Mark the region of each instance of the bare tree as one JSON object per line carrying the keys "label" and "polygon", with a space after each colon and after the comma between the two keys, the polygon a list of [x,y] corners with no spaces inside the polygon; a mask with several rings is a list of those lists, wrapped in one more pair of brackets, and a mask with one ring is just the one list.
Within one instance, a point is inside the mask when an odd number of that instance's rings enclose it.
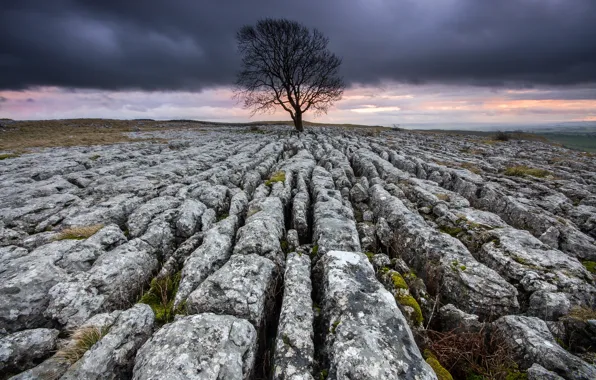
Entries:
{"label": "bare tree", "polygon": [[237,33],[238,50],[242,56],[242,70],[238,73],[236,96],[243,100],[244,107],[252,109],[252,113],[272,111],[279,105],[290,114],[298,131],[303,131],[302,114],[311,109],[318,113],[325,113],[334,102],[340,99],[345,86],[339,74],[341,60],[327,49],[328,39],[315,29],[311,30],[296,22],[284,19],[263,19],[254,26],[244,26]]}

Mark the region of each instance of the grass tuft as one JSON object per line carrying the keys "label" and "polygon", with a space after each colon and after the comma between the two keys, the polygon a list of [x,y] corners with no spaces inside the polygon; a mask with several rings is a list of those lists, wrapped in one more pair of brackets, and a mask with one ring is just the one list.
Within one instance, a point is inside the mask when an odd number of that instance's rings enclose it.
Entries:
{"label": "grass tuft", "polygon": [[185,304],[174,309],[174,301],[179,285],[181,277],[181,272],[176,273],[176,274],[160,278],[155,278],[151,281],[150,288],[141,298],[139,302],[149,305],[152,309],[155,315],[156,322],[163,324],[171,322],[176,314],[185,314]]}
{"label": "grass tuft", "polygon": [[105,226],[102,224],[95,224],[97,225],[83,226],[79,226],[75,227],[67,228],[61,231],[59,235],[54,240],[65,240],[69,239],[80,240],[88,238],[96,233]]}
{"label": "grass tuft", "polygon": [[508,176],[515,176],[519,177],[532,176],[542,178],[552,174],[548,171],[543,169],[531,168],[527,166],[521,165],[509,167],[505,170],[504,174]]}
{"label": "grass tuft", "polygon": [[285,172],[283,171],[278,171],[274,173],[273,173],[270,178],[266,181],[265,180],[265,185],[270,186],[277,182],[284,182],[286,178]]}
{"label": "grass tuft", "polygon": [[594,261],[582,261],[583,266],[591,273],[594,274],[596,274],[596,262]]}
{"label": "grass tuft", "polygon": [[97,326],[88,326],[77,329],[72,335],[70,343],[56,353],[56,358],[63,361],[73,364],[79,360],[85,353],[105,336],[109,331],[109,326],[95,327]]}
{"label": "grass tuft", "polygon": [[5,154],[0,154],[0,160],[11,159],[11,158],[15,158],[21,156],[18,154],[11,153],[7,153]]}

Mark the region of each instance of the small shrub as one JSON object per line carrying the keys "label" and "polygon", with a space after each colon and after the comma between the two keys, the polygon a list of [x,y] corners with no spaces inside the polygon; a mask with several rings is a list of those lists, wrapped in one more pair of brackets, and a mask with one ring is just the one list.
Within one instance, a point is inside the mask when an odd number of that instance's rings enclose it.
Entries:
{"label": "small shrub", "polygon": [[270,178],[266,182],[265,180],[265,185],[270,186],[277,182],[284,182],[286,178],[285,173],[284,171],[280,171],[273,173]]}
{"label": "small shrub", "polygon": [[532,168],[522,165],[517,166],[509,167],[505,170],[504,174],[508,176],[515,176],[519,177],[532,176],[542,178],[552,174],[548,171],[543,169]]}
{"label": "small shrub", "polygon": [[173,275],[160,278],[154,278],[151,282],[150,288],[141,298],[139,302],[149,305],[152,309],[155,315],[155,320],[159,323],[163,324],[171,322],[176,314],[183,314],[185,306],[181,304],[178,308],[174,308],[174,301],[179,285],[181,277],[181,273],[179,272]]}
{"label": "small shrub", "polygon": [[520,371],[508,346],[499,334],[494,333],[487,337],[484,330],[473,332],[442,332],[427,330],[429,340],[428,349],[443,367],[448,368],[453,377],[459,379],[469,379],[520,380],[526,378],[526,374]]}
{"label": "small shrub", "polygon": [[83,226],[79,226],[75,227],[67,228],[61,231],[59,235],[54,240],[64,240],[69,239],[80,240],[88,238],[96,233],[105,226],[102,224],[95,224],[97,225]]}
{"label": "small shrub", "polygon": [[71,336],[71,342],[56,353],[56,358],[63,361],[73,364],[79,360],[89,349],[103,338],[109,331],[109,327],[107,326],[98,327],[94,326],[78,328]]}
{"label": "small shrub", "polygon": [[497,141],[508,141],[510,140],[510,136],[506,132],[500,131],[498,131],[493,137],[494,140]]}

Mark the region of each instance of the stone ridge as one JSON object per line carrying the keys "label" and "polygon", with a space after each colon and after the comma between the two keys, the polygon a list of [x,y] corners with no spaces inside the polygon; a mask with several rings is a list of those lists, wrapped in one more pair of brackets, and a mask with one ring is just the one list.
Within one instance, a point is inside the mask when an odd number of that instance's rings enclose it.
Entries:
{"label": "stone ridge", "polygon": [[296,136],[283,127],[202,127],[198,129],[168,129],[130,133],[130,138],[150,137],[158,140],[89,147],[53,148],[0,160],[0,379],[273,379],[277,380],[362,379],[445,379],[448,366],[454,378],[484,374],[472,371],[441,350],[441,339],[497,341],[507,355],[499,376],[525,376],[529,379],[595,379],[596,338],[596,161],[594,156],[534,141],[495,142],[476,137],[413,132],[318,127]]}

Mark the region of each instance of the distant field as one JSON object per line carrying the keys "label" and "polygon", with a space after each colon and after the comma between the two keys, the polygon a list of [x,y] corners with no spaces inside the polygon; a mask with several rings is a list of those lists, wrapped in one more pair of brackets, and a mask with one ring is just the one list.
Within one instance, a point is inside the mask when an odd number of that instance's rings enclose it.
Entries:
{"label": "distant field", "polygon": [[[559,144],[570,149],[589,152],[596,152],[596,133],[570,133],[548,132],[539,132],[535,133],[525,132],[507,132],[512,139],[531,140],[540,141],[548,143]],[[418,130],[419,132],[426,133],[430,132],[437,133],[443,133],[453,135],[472,135],[484,137],[490,139],[495,136],[496,132],[488,131],[451,130],[445,130],[434,129],[430,130]]]}
{"label": "distant field", "polygon": [[592,152],[596,152],[596,135],[590,134],[591,135],[572,134],[550,133],[540,133],[539,135],[546,137],[550,141],[561,144],[566,147],[571,149]]}

